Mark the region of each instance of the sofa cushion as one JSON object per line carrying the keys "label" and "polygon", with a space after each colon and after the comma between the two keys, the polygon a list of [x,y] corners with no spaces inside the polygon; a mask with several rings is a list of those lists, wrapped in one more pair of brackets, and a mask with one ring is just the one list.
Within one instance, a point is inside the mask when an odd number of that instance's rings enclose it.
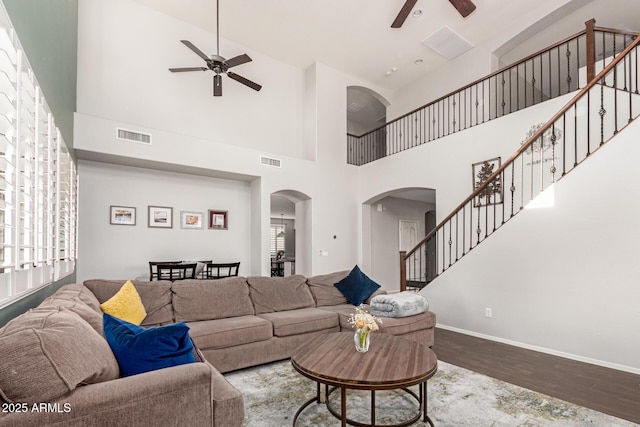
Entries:
{"label": "sofa cushion", "polygon": [[65,299],[67,298],[80,300],[92,309],[102,317],[102,312],[100,308],[100,302],[90,290],[81,284],[67,284],[58,289],[50,298],[60,298]]}
{"label": "sofa cushion", "polygon": [[106,338],[118,362],[122,376],[129,376],[164,368],[195,362],[192,343],[189,334],[189,328],[184,322],[146,328],[131,323],[105,313],[103,321]]}
{"label": "sofa cushion", "polygon": [[[172,296],[171,291],[172,282],[168,281],[157,281],[149,282],[132,280],[132,282],[140,297],[147,313],[147,315],[140,326],[150,326],[168,324],[174,322],[173,310],[171,300]],[[96,279],[84,281],[84,284],[96,297],[99,302],[103,303],[116,294],[125,282],[125,280],[108,280]]]}
{"label": "sofa cushion", "polygon": [[62,308],[58,311],[30,311],[13,320],[0,331],[0,397],[9,402],[34,403],[51,401],[69,392],[82,385],[107,381],[118,378],[119,374],[118,365],[106,341],[87,323],[76,314]]}
{"label": "sofa cushion", "polygon": [[335,313],[315,308],[300,309],[278,312],[262,314],[258,316],[272,323],[274,336],[282,337],[302,334],[330,329],[334,328],[338,331],[339,322],[338,317]]}
{"label": "sofa cushion", "polygon": [[334,285],[339,291],[343,293],[349,302],[356,306],[361,304],[371,296],[380,286],[363,273],[357,265],[356,265],[346,277]]}
{"label": "sofa cushion", "polygon": [[71,297],[67,295],[60,295],[57,293],[47,298],[34,310],[47,311],[53,309],[55,312],[57,308],[64,308],[67,310],[76,314],[89,324],[97,333],[104,337],[102,321],[102,314],[95,311],[77,297]]}
{"label": "sofa cushion", "polygon": [[347,298],[334,285],[344,278],[349,274],[348,270],[327,274],[314,276],[307,278],[307,284],[314,297],[317,307],[344,304],[348,302]]}
{"label": "sofa cushion", "polygon": [[190,329],[190,334],[195,344],[202,350],[227,348],[260,341],[266,341],[273,337],[273,329],[272,324],[268,321],[252,315],[229,318],[191,322],[188,323]]}
{"label": "sofa cushion", "polygon": [[306,278],[300,274],[286,277],[260,277],[256,276],[247,278],[247,282],[250,289],[250,296],[255,309],[255,314],[259,314],[284,311],[302,308],[315,307],[315,302],[311,293],[306,283]]}
{"label": "sofa cushion", "polygon": [[254,308],[249,295],[249,288],[244,277],[229,277],[215,280],[189,280],[177,281],[172,285],[174,314],[176,321],[183,321],[187,322],[203,320],[209,320],[250,315],[254,315]]}

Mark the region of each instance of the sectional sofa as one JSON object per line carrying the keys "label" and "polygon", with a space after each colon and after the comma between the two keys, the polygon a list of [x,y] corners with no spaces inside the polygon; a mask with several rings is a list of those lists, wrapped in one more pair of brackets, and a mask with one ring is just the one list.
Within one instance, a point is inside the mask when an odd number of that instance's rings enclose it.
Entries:
{"label": "sectional sofa", "polygon": [[[241,426],[244,416],[242,395],[224,379],[223,373],[251,366],[288,358],[299,344],[318,334],[352,329],[347,320],[354,308],[334,285],[350,272],[346,271],[306,278],[300,275],[285,277],[233,277],[217,280],[200,280],[133,282],[147,314],[140,326],[149,327],[184,322],[188,325],[190,336],[203,363],[190,363],[121,378],[116,360],[104,336],[100,305],[118,293],[125,280],[91,280],[63,287],[39,306],[13,320],[0,330],[0,395],[5,411],[0,412],[0,425],[31,426],[58,424],[67,426],[156,425],[160,418],[165,425]],[[408,338],[432,346],[434,337],[435,315],[428,311],[414,316],[383,319],[380,331]]]}

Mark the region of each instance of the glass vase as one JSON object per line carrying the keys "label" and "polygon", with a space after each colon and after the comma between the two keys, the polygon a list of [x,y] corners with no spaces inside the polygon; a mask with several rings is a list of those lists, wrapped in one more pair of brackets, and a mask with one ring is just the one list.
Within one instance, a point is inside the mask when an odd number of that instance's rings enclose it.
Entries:
{"label": "glass vase", "polygon": [[354,336],[354,341],[355,347],[358,352],[367,352],[369,348],[370,338],[370,332],[363,329],[356,329]]}

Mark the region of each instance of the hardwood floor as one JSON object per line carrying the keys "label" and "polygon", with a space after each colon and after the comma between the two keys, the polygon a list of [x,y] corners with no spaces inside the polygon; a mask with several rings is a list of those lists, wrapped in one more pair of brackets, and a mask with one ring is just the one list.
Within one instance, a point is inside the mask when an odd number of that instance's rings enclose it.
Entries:
{"label": "hardwood floor", "polygon": [[508,345],[446,330],[437,328],[435,334],[435,344],[432,348],[439,360],[526,388],[623,419],[640,424],[640,375],[633,374]]}

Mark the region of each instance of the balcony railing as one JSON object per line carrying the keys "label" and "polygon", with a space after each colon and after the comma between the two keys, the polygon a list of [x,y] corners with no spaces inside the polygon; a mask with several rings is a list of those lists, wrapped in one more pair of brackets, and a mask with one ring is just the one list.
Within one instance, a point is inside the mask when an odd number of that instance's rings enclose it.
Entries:
{"label": "balcony railing", "polygon": [[494,170],[488,167],[481,182],[476,181],[477,189],[410,251],[400,253],[401,289],[405,290],[407,286],[420,288],[444,272],[532,202],[541,203],[548,192],[542,193],[576,167],[640,115],[640,66],[638,57],[640,38],[636,38],[594,78],[561,110],[531,136],[510,159]]}
{"label": "balcony railing", "polygon": [[461,88],[402,116],[361,136],[347,135],[347,163],[359,166],[486,122],[577,90],[580,83],[579,74],[581,69],[586,69],[587,73],[583,85],[593,77],[596,67],[603,68],[636,37],[636,33],[632,33],[595,26],[595,20],[589,20],[585,30]]}

